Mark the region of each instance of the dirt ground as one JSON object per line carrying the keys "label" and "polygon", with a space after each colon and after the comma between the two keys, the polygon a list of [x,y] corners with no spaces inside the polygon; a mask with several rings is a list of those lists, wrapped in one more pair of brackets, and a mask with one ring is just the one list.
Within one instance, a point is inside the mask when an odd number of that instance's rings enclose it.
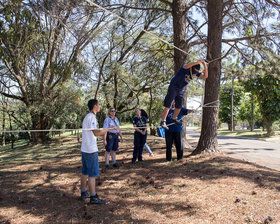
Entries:
{"label": "dirt ground", "polygon": [[[156,156],[151,157],[144,151],[144,161],[133,165],[131,161],[133,146],[133,135],[129,133],[124,133],[125,142],[121,143],[117,158],[121,166],[117,169],[105,170],[104,159],[104,148],[99,141],[99,155],[101,175],[98,181],[97,191],[100,197],[108,201],[107,205],[90,205],[89,201],[83,202],[79,200],[80,192],[80,172],[81,168],[80,155],[80,144],[75,136],[61,137],[53,140],[46,145],[24,146],[11,150],[0,150],[0,223],[112,223],[116,224],[127,223],[192,223],[196,224],[205,223],[229,224],[234,223],[280,223],[280,172],[266,168],[240,160],[230,158],[221,153],[213,155],[203,155],[192,157],[186,157],[190,152],[185,151],[184,159],[180,161],[165,162],[165,144],[163,138],[148,136],[148,143]],[[193,147],[197,144],[191,140],[190,143]],[[176,158],[175,148],[172,157]]]}

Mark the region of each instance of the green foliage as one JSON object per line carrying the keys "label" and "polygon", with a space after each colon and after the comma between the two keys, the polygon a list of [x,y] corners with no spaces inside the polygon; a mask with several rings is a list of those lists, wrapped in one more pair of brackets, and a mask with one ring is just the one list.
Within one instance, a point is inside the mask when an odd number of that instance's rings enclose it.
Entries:
{"label": "green foliage", "polygon": [[262,115],[263,119],[268,130],[268,132],[274,122],[280,119],[280,79],[272,75],[268,74],[264,76],[259,76],[255,79],[251,79],[245,82],[244,84],[246,91],[250,92],[256,96],[260,107],[260,111]]}
{"label": "green foliage", "polygon": [[256,126],[263,126],[262,116],[261,115],[258,103],[255,99],[252,100],[252,97],[255,98],[251,95],[251,96],[248,94],[244,94],[244,96],[241,101],[240,110],[239,108],[238,118],[242,121],[247,121],[251,128],[252,123],[251,118],[252,120],[252,103],[253,101],[254,111],[254,122]]}
{"label": "green foliage", "polygon": [[[231,82],[227,82],[227,83],[221,86],[220,94],[220,98],[219,117],[220,121],[229,124],[231,123],[231,97],[232,91]],[[234,105],[233,110],[234,122],[236,123],[238,119],[238,112],[240,108],[241,99],[243,95],[244,95],[242,86],[236,81],[234,83],[234,95],[233,93]]]}

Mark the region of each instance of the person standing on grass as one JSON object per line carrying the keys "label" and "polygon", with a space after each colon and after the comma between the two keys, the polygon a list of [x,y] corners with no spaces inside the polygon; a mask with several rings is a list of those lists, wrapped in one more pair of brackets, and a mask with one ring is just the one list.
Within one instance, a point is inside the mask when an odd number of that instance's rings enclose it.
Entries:
{"label": "person standing on grass", "polygon": [[[166,121],[166,125],[171,124],[168,130],[165,130],[166,150],[166,161],[171,161],[172,159],[172,147],[173,143],[175,144],[177,156],[177,160],[179,160],[183,158],[183,153],[182,130],[183,130],[181,125],[174,124],[172,120],[175,109],[175,102],[173,102],[172,107],[169,111]],[[194,112],[194,110],[190,110],[183,107],[182,107],[178,115],[177,119],[181,122],[183,121],[181,120],[183,116]]]}
{"label": "person standing on grass", "polygon": [[[116,160],[116,151],[118,150],[119,144],[119,135],[120,137],[121,143],[123,140],[122,133],[120,129],[118,130],[112,130],[108,132],[104,135],[103,143],[105,147],[106,150],[105,155],[105,159],[106,169],[110,169],[109,162],[110,156],[111,154],[112,162],[112,166],[116,168],[120,167],[119,166]],[[103,130],[104,129],[116,126],[119,127],[120,127],[118,118],[115,116],[116,112],[117,111],[113,108],[109,108],[108,113],[109,116],[105,119],[103,126]]]}
{"label": "person standing on grass", "polygon": [[[100,111],[100,106],[98,100],[94,99],[88,100],[89,113],[84,117],[82,128],[83,128],[82,135],[82,143],[81,150],[82,164],[81,187],[81,198],[83,201],[90,197],[90,204],[106,204],[106,200],[103,200],[99,198],[96,192],[96,179],[99,175],[98,148],[96,136],[100,136],[106,134],[110,130],[118,130],[118,127],[111,127],[106,129],[100,130],[98,128],[98,123],[96,118],[96,114]],[[89,194],[87,191],[87,180],[88,182]]]}
{"label": "person standing on grass", "polygon": [[[147,151],[148,152],[150,157],[153,157],[154,155],[152,151],[148,145],[147,142],[145,142],[144,147]],[[143,109],[141,109],[141,116],[145,117],[147,120],[147,124],[149,121],[149,120],[147,112]]]}
{"label": "person standing on grass", "polygon": [[[184,63],[179,70],[171,80],[169,85],[167,94],[164,100],[164,109],[160,116],[162,120],[161,121],[160,126],[164,128],[166,130],[168,130],[168,127],[166,123],[166,119],[169,111],[172,105],[172,103],[175,99],[175,109],[173,115],[171,119],[172,123],[176,123],[178,125],[182,125],[182,123],[177,118],[180,111],[182,107],[184,99],[184,95],[185,87],[193,78],[193,76],[196,76],[202,78],[208,78],[208,68],[206,62],[203,60],[198,60],[197,62],[191,63],[188,64]],[[200,72],[200,63],[202,63],[204,67],[204,72]]]}
{"label": "person standing on grass", "polygon": [[143,148],[146,142],[147,134],[147,121],[146,117],[142,116],[141,115],[141,110],[138,108],[136,108],[135,111],[136,116],[133,119],[133,125],[135,129],[134,136],[134,149],[133,153],[132,164],[135,164],[137,159],[140,163],[143,160],[142,157]]}

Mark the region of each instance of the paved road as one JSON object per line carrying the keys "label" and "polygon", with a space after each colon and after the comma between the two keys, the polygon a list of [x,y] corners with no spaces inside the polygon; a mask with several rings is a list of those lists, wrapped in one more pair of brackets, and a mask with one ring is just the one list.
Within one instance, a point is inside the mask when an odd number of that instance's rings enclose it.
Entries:
{"label": "paved road", "polygon": [[[219,146],[225,153],[234,158],[242,159],[262,165],[270,168],[275,169],[280,171],[280,138],[270,141],[266,141],[262,140],[252,139],[237,137],[222,136],[218,136],[218,142]],[[199,138],[199,133],[192,128],[187,128],[187,134],[194,138]]]}

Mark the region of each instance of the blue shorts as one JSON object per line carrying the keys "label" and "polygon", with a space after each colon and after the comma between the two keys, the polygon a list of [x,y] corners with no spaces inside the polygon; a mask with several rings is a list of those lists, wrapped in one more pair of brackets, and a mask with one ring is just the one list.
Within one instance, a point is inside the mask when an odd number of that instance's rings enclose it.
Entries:
{"label": "blue shorts", "polygon": [[105,147],[107,152],[116,151],[118,150],[119,144],[118,146],[119,141],[118,134],[114,135],[116,134],[113,134],[107,133],[107,135],[106,139],[107,143],[106,147]]}
{"label": "blue shorts", "polygon": [[173,101],[175,100],[175,108],[182,108],[184,100],[184,89],[178,89],[178,87],[170,85],[168,89],[168,91],[166,96],[164,100],[164,107],[171,108],[172,106]]}
{"label": "blue shorts", "polygon": [[88,175],[88,177],[94,177],[99,176],[99,169],[98,156],[98,152],[90,153],[88,153],[82,152],[82,175]]}

